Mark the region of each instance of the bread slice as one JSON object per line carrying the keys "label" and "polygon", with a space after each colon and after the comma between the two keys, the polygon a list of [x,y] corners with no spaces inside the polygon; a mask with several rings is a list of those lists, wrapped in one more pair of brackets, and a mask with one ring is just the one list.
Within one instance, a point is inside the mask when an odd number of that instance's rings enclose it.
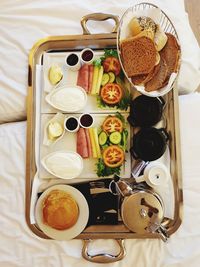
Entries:
{"label": "bread slice", "polygon": [[133,76],[132,75],[131,80],[134,85],[139,85],[143,84],[144,80],[147,78],[148,74],[141,74],[143,75],[139,75]]}
{"label": "bread slice", "polygon": [[141,36],[143,37],[136,38],[132,37],[124,40],[121,44],[122,59],[124,68],[129,78],[130,77],[138,75],[147,74],[154,68],[156,61],[156,49],[153,41],[149,38],[145,36]]}
{"label": "bread slice", "polygon": [[167,66],[168,66],[167,79],[168,80],[170,76],[173,72],[177,72],[178,70],[178,66],[180,55],[180,47],[174,35],[170,34],[171,33],[166,33],[168,40],[167,38],[167,42],[163,49],[160,52],[160,54],[163,59],[165,59]]}
{"label": "bread slice", "polygon": [[135,85],[142,85],[147,83],[148,82],[156,75],[160,68],[160,63],[156,65],[149,73],[150,74],[140,75],[139,75],[131,77],[132,83]]}
{"label": "bread slice", "polygon": [[168,71],[168,67],[164,58],[161,57],[159,65],[157,70],[157,74],[155,71],[154,75],[151,80],[146,83],[145,86],[145,90],[148,92],[155,91],[163,87],[167,76]]}

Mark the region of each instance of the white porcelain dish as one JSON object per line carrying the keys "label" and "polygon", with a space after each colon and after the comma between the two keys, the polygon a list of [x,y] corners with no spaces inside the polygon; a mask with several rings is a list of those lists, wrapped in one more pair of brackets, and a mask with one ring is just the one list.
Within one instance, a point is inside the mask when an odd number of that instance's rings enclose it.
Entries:
{"label": "white porcelain dish", "polygon": [[71,86],[67,86],[57,87],[50,92],[45,98],[48,103],[49,104],[53,107],[64,112],[69,112],[69,113],[73,112],[77,112],[83,110],[86,105],[87,101],[87,95],[85,91],[82,87],[73,85]]}
{"label": "white porcelain dish", "polygon": [[[36,221],[41,230],[49,237],[56,240],[68,240],[72,239],[78,235],[83,231],[87,224],[89,216],[89,209],[88,204],[85,198],[81,192],[75,188],[71,186],[67,185],[54,185],[43,192],[36,203],[35,214]],[[47,196],[52,190],[60,190],[64,191],[68,193],[73,197],[77,204],[79,209],[79,215],[76,224],[68,229],[64,230],[58,230],[51,227],[46,224],[44,224],[43,219],[43,211],[42,209],[44,200]]]}
{"label": "white porcelain dish", "polygon": [[41,161],[42,165],[48,172],[56,177],[64,179],[72,179],[77,177],[82,173],[83,167],[83,160],[81,156],[77,153],[72,151],[57,151],[49,154],[44,157]]}
{"label": "white porcelain dish", "polygon": [[[43,143],[45,146],[49,146],[54,144],[60,140],[61,139],[62,139],[65,133],[64,123],[65,117],[63,114],[58,112],[55,116],[54,116],[45,124],[44,129],[44,134]],[[61,135],[52,139],[53,138],[50,138],[49,130],[48,128],[50,124],[50,123],[54,123],[57,122],[63,127],[63,131]]]}

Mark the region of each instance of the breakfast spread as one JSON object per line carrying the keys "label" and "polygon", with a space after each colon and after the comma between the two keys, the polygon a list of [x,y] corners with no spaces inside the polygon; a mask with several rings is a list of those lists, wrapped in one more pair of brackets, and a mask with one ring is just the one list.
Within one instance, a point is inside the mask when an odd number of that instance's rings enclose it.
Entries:
{"label": "breakfast spread", "polygon": [[[76,237],[87,226],[101,224],[114,224],[118,227],[122,225],[132,231],[139,228],[130,226],[133,220],[129,203],[136,205],[135,211],[141,206],[140,214],[134,215],[134,218],[149,216],[151,223],[157,210],[153,205],[156,197],[152,192],[154,185],[159,182],[162,188],[162,169],[169,171],[165,165],[157,174],[158,167],[153,176],[154,182],[150,183],[146,176],[149,162],[160,160],[169,150],[168,146],[170,137],[162,121],[165,110],[166,98],[141,95],[131,85],[138,87],[143,86],[146,93],[158,92],[168,85],[173,73],[178,73],[180,57],[180,49],[177,38],[173,34],[168,32],[155,20],[147,15],[130,16],[125,38],[119,39],[118,50],[109,45],[104,49],[86,44],[67,50],[46,52],[43,59],[44,81],[41,103],[41,120],[40,129],[43,142],[40,146],[39,156],[40,160],[38,175],[41,182],[46,179],[48,186],[53,184],[55,189],[46,189],[39,198],[36,210],[37,224],[47,236],[60,240],[65,240]],[[133,176],[132,167],[142,162],[144,167],[137,172],[138,176]],[[161,216],[159,225],[164,217],[164,205],[161,200],[157,198]],[[160,225],[154,230],[155,224],[146,227],[144,232],[156,232]],[[137,198],[141,199],[140,205],[136,204]],[[123,179],[131,179],[129,184]],[[104,204],[112,200],[112,205]],[[138,189],[134,197],[134,188]],[[63,191],[61,186],[67,186]],[[122,199],[127,195],[127,200]],[[143,211],[148,211],[147,216]],[[105,208],[101,212],[101,206]],[[91,186],[89,191],[88,184]]]}
{"label": "breakfast spread", "polygon": [[65,230],[70,228],[74,226],[78,219],[79,214],[79,210],[78,206],[76,202],[71,195],[61,190],[52,190],[47,196],[43,202],[43,217],[44,223],[53,228],[59,230]]}

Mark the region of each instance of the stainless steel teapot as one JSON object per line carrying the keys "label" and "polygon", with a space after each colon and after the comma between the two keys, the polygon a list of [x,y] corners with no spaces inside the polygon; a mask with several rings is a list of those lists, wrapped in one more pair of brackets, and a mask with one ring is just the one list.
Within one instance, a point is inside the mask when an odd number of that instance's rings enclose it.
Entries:
{"label": "stainless steel teapot", "polygon": [[163,220],[164,216],[164,205],[162,200],[160,196],[156,193],[148,189],[144,188],[139,188],[137,185],[134,189],[130,184],[123,180],[121,180],[119,176],[115,175],[114,179],[110,185],[110,190],[113,192],[112,184],[115,186],[116,190],[115,194],[120,194],[122,198],[121,211],[121,216],[124,223],[128,229],[139,234],[154,233],[159,233],[163,241],[167,241],[168,237],[166,229],[161,224]]}

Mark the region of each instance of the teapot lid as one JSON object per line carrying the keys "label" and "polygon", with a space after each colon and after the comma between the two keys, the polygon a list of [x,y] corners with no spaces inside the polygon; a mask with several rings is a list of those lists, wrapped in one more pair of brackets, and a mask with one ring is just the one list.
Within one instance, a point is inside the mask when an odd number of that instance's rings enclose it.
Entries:
{"label": "teapot lid", "polygon": [[163,218],[164,214],[164,208],[162,202],[162,201],[158,195],[152,192],[142,191],[138,191],[133,194],[132,195],[125,198],[122,204],[121,211],[122,218],[124,223],[128,228],[130,230],[137,233],[144,234],[151,231],[150,229],[152,225],[157,224],[161,225],[160,224]]}

